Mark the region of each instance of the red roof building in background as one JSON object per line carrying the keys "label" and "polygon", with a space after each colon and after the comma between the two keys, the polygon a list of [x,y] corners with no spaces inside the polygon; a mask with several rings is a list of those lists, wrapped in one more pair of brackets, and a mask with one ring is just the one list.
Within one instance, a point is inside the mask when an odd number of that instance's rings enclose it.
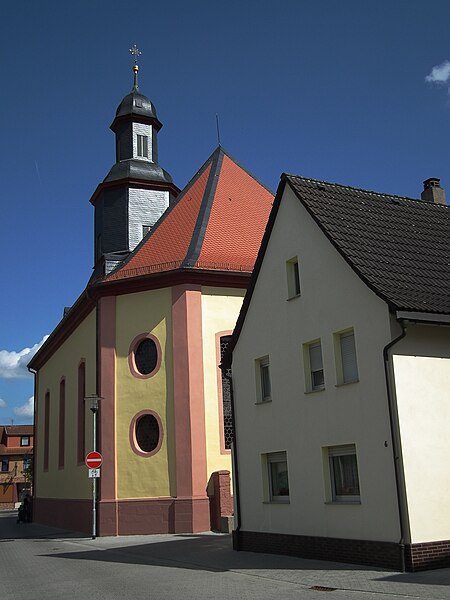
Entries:
{"label": "red roof building in background", "polygon": [[88,286],[28,366],[36,370],[36,420],[37,436],[34,515],[37,521],[80,531],[90,531],[91,491],[83,458],[92,448],[92,417],[85,399],[96,394],[100,399],[97,448],[104,458],[100,476],[97,531],[99,535],[204,531],[223,528],[221,517],[231,517],[230,484],[232,427],[229,388],[218,367],[241,306],[273,202],[273,194],[219,146],[181,192],[157,162],[156,135],[161,127],[154,105],[138,91],[136,64],[133,90],[120,104],[111,127],[116,136],[116,162],[91,199],[95,212],[94,271]]}
{"label": "red roof building in background", "polygon": [[0,509],[13,508],[22,500],[27,492],[31,492],[34,429],[32,425],[12,425],[8,426],[0,426],[0,461],[1,465],[0,478]]}

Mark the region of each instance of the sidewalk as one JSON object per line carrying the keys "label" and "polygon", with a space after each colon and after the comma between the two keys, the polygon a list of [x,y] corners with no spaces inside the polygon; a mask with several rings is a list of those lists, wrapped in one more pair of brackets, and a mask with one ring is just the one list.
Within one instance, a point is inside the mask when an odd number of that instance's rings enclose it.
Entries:
{"label": "sidewalk", "polygon": [[[233,596],[219,590],[204,595],[204,589],[199,593],[198,598],[261,598],[261,587],[270,595],[270,589],[279,590],[278,598],[320,598],[319,592],[329,591],[327,598],[386,598],[394,596],[435,600],[450,599],[450,569],[405,574],[353,565],[245,552],[233,552],[229,535],[208,533],[201,534],[110,537],[91,539],[85,536],[34,524],[16,524],[15,513],[0,513],[0,538],[14,540],[52,540],[51,544],[45,546],[46,554],[41,554],[41,546],[36,545],[36,556],[49,558],[56,559],[59,567],[69,569],[71,565],[104,565],[103,569],[109,569],[112,563],[115,573],[130,573],[138,568],[143,577],[152,577],[152,585],[156,587],[155,571],[164,573],[166,580],[171,577],[174,582],[182,571],[182,587],[187,591],[170,597],[188,598],[197,585],[211,585],[211,575],[233,574],[233,587],[239,591]],[[154,570],[141,571],[144,566],[152,566]]]}

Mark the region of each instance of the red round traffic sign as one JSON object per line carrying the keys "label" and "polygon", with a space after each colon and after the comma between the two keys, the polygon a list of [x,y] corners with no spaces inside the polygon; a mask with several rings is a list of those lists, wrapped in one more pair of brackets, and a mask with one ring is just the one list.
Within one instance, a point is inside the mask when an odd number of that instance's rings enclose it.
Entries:
{"label": "red round traffic sign", "polygon": [[88,468],[95,469],[99,469],[102,464],[103,459],[101,454],[99,452],[93,451],[87,454],[85,458],[85,463]]}

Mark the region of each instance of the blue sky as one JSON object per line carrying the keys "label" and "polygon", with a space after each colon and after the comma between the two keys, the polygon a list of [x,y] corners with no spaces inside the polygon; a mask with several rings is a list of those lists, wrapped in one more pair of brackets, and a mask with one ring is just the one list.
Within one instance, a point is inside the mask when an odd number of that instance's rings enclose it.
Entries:
{"label": "blue sky", "polygon": [[220,0],[119,1],[115,0],[24,0],[2,3],[0,54],[3,88],[0,97],[1,132],[0,163],[2,185],[0,235],[2,293],[0,297],[0,424],[29,423],[34,381],[25,368],[35,349],[61,319],[64,307],[72,305],[87,283],[93,264],[93,209],[88,199],[114,162],[114,137],[109,128],[120,100],[132,89],[132,59],[128,50],[135,42],[140,49],[140,88],[155,104],[163,127],[159,135],[159,163],[170,172],[178,186],[182,188],[217,146],[215,113],[220,117],[221,143],[227,151],[271,189],[276,190],[282,171],[399,195],[419,197],[424,179],[437,176],[449,191],[450,123],[450,3],[446,0]]}

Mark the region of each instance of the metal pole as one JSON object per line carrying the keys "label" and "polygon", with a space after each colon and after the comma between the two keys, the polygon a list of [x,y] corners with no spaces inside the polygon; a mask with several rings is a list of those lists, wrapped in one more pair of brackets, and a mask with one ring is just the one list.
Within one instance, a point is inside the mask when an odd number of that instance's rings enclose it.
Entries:
{"label": "metal pole", "polygon": [[[96,479],[94,476],[92,479],[92,496],[93,500],[92,509],[92,539],[96,539]],[[96,415],[97,411],[94,407],[92,411],[93,413],[93,451],[96,451]]]}

